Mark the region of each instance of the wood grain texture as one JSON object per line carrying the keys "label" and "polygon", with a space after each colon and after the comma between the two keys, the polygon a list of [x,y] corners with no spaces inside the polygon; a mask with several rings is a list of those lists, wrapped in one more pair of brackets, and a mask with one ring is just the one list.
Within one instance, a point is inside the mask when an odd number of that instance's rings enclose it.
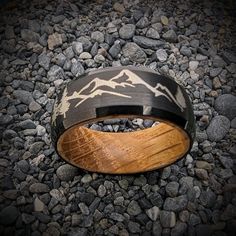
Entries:
{"label": "wood grain texture", "polygon": [[123,174],[143,172],[163,167],[172,163],[186,154],[190,146],[190,141],[188,135],[182,130],[173,124],[161,123],[154,127],[139,131],[124,133],[113,133],[94,131],[83,126],[77,125],[65,131],[58,140],[57,147],[59,155],[68,162],[83,169],[95,172],[114,174]]}

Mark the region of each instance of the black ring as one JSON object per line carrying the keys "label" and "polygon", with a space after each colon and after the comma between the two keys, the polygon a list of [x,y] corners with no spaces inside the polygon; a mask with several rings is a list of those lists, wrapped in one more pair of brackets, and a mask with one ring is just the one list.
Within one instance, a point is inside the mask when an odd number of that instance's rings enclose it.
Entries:
{"label": "black ring", "polygon": [[[114,171],[85,167],[72,161],[58,150],[58,141],[64,133],[73,127],[88,123],[92,121],[116,116],[143,117],[160,119],[161,121],[175,125],[187,134],[190,143],[187,151],[183,156],[190,150],[195,136],[195,122],[192,105],[185,90],[171,78],[159,74],[154,71],[144,68],[139,68],[128,66],[126,67],[118,67],[102,69],[93,71],[78,79],[67,84],[67,85],[58,97],[54,105],[51,126],[52,140],[58,153],[64,159],[75,165],[89,170],[108,173],[113,173]],[[116,173],[127,173],[130,171],[118,171]],[[162,167],[163,165],[157,166]]]}

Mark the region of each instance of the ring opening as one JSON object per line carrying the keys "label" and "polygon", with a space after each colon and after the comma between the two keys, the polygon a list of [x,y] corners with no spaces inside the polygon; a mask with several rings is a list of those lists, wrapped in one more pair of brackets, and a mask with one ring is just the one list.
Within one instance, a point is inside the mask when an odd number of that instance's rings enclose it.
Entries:
{"label": "ring opening", "polygon": [[78,124],[73,126],[65,131],[60,137],[57,143],[57,150],[59,155],[66,161],[80,168],[95,172],[114,174],[123,174],[143,172],[152,170],[163,167],[172,163],[184,156],[188,151],[190,147],[190,139],[187,133],[180,127],[168,121],[158,119],[155,117],[146,117],[139,116],[138,118],[145,119],[152,119],[155,125],[151,127],[138,130],[134,132],[114,130],[105,130],[106,132],[91,129],[91,124],[108,119],[113,118],[137,118],[136,116],[132,116],[115,116],[103,117]]}

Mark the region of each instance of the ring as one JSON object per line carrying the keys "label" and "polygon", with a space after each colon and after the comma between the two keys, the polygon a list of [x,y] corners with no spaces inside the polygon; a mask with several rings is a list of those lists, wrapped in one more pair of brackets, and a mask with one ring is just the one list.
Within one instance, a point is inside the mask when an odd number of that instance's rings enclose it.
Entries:
{"label": "ring", "polygon": [[[56,99],[53,110],[51,120],[51,130],[52,140],[58,155],[71,164],[78,167],[89,171],[112,174],[122,174],[135,173],[149,171],[167,166],[185,156],[191,148],[195,135],[195,121],[191,102],[185,90],[171,78],[161,75],[154,71],[140,67],[124,66],[126,67],[117,67],[95,70],[76,80],[69,82]],[[95,122],[118,117],[127,118],[136,118],[149,119],[160,122],[157,126],[133,132],[103,132],[87,128],[85,125]]]}

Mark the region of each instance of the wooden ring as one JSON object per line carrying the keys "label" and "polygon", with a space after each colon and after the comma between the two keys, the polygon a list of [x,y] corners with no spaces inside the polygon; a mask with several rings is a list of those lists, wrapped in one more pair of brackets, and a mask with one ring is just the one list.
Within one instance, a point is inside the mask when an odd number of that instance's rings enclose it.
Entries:
{"label": "wooden ring", "polygon": [[[184,89],[172,79],[148,69],[132,67],[118,67],[95,70],[76,80],[68,83],[55,102],[51,120],[52,140],[59,155],[66,161],[80,168],[95,172],[115,174],[122,174],[143,172],[152,170],[163,167],[172,163],[186,155],[191,148],[195,134],[195,123],[192,106],[188,96]],[[160,124],[154,127],[139,131],[124,133],[111,133],[92,130],[85,127],[84,124],[113,117],[140,117],[146,119],[161,120]]]}

